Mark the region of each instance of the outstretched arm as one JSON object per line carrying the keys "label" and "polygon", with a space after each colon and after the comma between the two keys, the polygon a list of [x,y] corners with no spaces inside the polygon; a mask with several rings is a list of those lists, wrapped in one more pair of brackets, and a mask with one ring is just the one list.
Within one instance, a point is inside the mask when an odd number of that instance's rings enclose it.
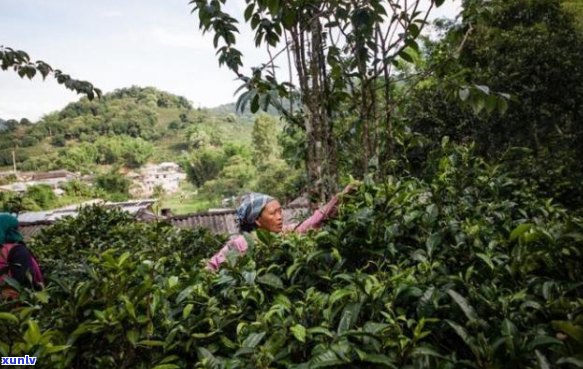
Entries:
{"label": "outstretched arm", "polygon": [[295,227],[294,231],[300,233],[304,233],[311,229],[315,229],[320,227],[324,221],[331,217],[335,216],[337,212],[338,201],[338,197],[334,196],[328,203],[321,208],[316,210],[311,216],[296,227]]}
{"label": "outstretched arm", "polygon": [[342,192],[332,197],[332,199],[325,205],[319,209],[314,212],[314,214],[292,230],[299,233],[304,233],[311,229],[315,229],[320,227],[324,221],[328,219],[336,216],[338,207],[340,203],[343,196],[352,192],[356,189],[357,184],[348,184]]}

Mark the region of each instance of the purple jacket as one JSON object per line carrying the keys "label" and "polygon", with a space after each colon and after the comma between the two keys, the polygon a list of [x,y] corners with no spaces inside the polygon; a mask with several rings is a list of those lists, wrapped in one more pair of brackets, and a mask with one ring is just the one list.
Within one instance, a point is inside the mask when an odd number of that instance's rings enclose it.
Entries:
{"label": "purple jacket", "polygon": [[[319,228],[325,220],[334,216],[337,210],[338,203],[338,199],[335,195],[328,203],[321,208],[315,211],[313,215],[298,225],[294,224],[284,225],[283,230],[284,233],[291,232],[304,233],[311,229]],[[217,271],[222,263],[225,262],[227,253],[231,250],[236,250],[243,255],[247,251],[248,245],[243,235],[236,235],[229,240],[215,255],[211,257],[207,264],[207,268],[210,270]]]}

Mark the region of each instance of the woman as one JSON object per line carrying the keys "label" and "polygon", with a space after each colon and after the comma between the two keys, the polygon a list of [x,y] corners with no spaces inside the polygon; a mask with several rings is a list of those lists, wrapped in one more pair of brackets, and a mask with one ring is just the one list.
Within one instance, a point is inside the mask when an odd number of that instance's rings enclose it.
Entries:
{"label": "woman", "polygon": [[[290,232],[304,233],[311,229],[315,229],[320,227],[324,221],[331,217],[335,216],[340,199],[342,195],[352,192],[356,189],[355,185],[349,184],[340,194],[336,195],[323,207],[315,211],[313,215],[298,225],[283,225],[282,207],[278,201],[272,197],[261,193],[251,193],[244,196],[240,206],[237,209],[237,222],[240,233],[251,232],[259,228],[275,233]],[[245,238],[241,233],[228,241],[207,263],[207,268],[216,272],[224,261],[225,263],[227,253],[231,250],[235,250],[242,254],[246,253],[248,246]]]}
{"label": "woman", "polygon": [[[40,288],[42,285],[42,275],[38,263],[24,243],[23,235],[18,231],[18,219],[9,213],[0,213],[0,286],[6,277],[14,278],[21,286],[25,287]],[[3,286],[1,295],[5,298],[15,298],[18,292],[7,286]]]}

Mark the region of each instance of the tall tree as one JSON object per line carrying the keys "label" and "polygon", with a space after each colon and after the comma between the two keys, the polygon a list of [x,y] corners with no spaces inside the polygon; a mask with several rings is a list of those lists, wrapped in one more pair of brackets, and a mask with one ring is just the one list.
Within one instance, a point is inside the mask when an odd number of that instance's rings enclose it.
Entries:
{"label": "tall tree", "polygon": [[[433,7],[441,5],[445,0],[433,0],[426,2],[419,0],[351,0],[307,1],[247,0],[243,17],[255,33],[256,47],[267,47],[270,58],[264,65],[253,69],[251,75],[245,76],[242,71],[242,54],[236,47],[237,20],[225,11],[225,0],[191,0],[203,31],[214,32],[214,43],[220,63],[228,66],[244,83],[242,88],[246,90],[239,99],[239,106],[243,108],[249,103],[253,112],[272,104],[280,109],[290,123],[305,131],[306,139],[306,170],[314,195],[320,202],[336,190],[338,175],[336,125],[347,113],[356,114],[353,127],[363,146],[360,157],[359,173],[366,172],[369,160],[377,155],[384,144],[390,154],[393,143],[391,114],[394,108],[388,80],[401,60],[413,61],[412,55],[418,47],[416,41]],[[290,72],[285,78],[275,73],[279,67]],[[280,97],[290,100],[289,107],[283,106]],[[422,3],[428,3],[429,7],[422,10]],[[294,108],[299,100],[300,108]]]}

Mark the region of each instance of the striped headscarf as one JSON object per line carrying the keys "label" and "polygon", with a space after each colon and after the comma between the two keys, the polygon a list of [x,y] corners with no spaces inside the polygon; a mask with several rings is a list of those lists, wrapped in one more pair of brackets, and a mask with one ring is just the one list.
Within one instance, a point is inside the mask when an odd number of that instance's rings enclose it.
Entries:
{"label": "striped headscarf", "polygon": [[245,231],[249,231],[256,228],[255,222],[261,213],[266,204],[273,200],[273,197],[260,193],[256,193],[252,192],[243,196],[241,203],[237,209],[236,219],[240,230]]}

